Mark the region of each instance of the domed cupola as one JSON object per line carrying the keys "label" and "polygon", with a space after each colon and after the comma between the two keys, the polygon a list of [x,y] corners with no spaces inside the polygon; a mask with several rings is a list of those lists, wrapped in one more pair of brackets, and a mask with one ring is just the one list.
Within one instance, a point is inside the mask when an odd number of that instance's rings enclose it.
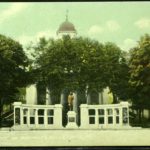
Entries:
{"label": "domed cupola", "polygon": [[68,12],[67,10],[66,18],[65,22],[64,22],[60,25],[58,31],[57,29],[57,33],[58,37],[62,37],[64,35],[70,35],[70,37],[72,37],[76,36],[77,32],[74,25],[70,22],[68,20]]}

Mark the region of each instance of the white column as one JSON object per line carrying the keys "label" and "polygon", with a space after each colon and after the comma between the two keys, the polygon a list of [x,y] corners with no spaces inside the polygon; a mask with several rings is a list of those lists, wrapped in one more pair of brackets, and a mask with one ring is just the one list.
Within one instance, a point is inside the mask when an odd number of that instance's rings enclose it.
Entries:
{"label": "white column", "polygon": [[99,118],[98,113],[98,109],[95,109],[95,114],[96,112],[95,117],[95,126],[98,127],[99,125]]}
{"label": "white column", "polygon": [[52,105],[51,94],[50,96],[50,91],[47,87],[46,90],[46,105]]}
{"label": "white column", "polygon": [[45,128],[48,124],[47,119],[47,109],[44,109],[44,122]]}
{"label": "white column", "polygon": [[113,110],[113,124],[115,127],[116,123],[116,115],[115,108],[111,109]]}
{"label": "white column", "polygon": [[89,85],[86,85],[86,92],[85,90],[86,97],[86,101],[88,105],[91,103],[91,96],[89,90]]}
{"label": "white column", "polygon": [[87,93],[87,104],[89,105],[91,102],[91,97],[90,93]]}
{"label": "white column", "polygon": [[20,107],[20,124],[23,125],[23,109],[24,108]]}
{"label": "white column", "polygon": [[62,128],[62,105],[60,104],[55,104],[54,113],[54,126],[57,128],[58,127]]}
{"label": "white column", "polygon": [[35,126],[38,126],[38,109],[35,109]]}
{"label": "white column", "polygon": [[62,104],[62,107],[64,105],[65,101],[65,96],[64,92],[62,92],[60,98],[60,104]]}
{"label": "white column", "polygon": [[37,104],[37,89],[36,84],[32,84],[34,85],[30,85],[30,86],[26,88],[26,103],[29,104]]}
{"label": "white column", "polygon": [[73,103],[73,112],[74,110],[77,114],[77,91],[73,93],[74,98]]}
{"label": "white column", "polygon": [[89,120],[88,109],[88,105],[86,104],[81,104],[80,107],[80,112],[81,124],[81,128],[88,128],[89,126]]}
{"label": "white column", "polygon": [[30,126],[30,109],[28,107],[27,111],[28,109],[27,116],[27,125]]}
{"label": "white column", "polygon": [[101,92],[97,93],[99,94],[99,104],[103,104],[103,93]]}
{"label": "white column", "polygon": [[123,124],[122,111],[122,107],[120,107],[119,110],[119,123],[121,127]]}
{"label": "white column", "polygon": [[103,92],[103,104],[108,104],[109,94],[109,88],[108,87],[104,89]]}
{"label": "white column", "polygon": [[104,123],[107,128],[108,122],[108,117],[107,112],[107,108],[104,108]]}

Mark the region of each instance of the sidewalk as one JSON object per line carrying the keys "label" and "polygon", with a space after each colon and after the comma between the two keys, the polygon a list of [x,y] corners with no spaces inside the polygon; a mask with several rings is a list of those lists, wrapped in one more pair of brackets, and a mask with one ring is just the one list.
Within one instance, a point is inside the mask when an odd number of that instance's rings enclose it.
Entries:
{"label": "sidewalk", "polygon": [[121,130],[123,129],[117,130],[112,130],[114,129],[110,130],[46,130],[18,131],[7,131],[1,130],[0,133],[0,146],[52,146],[131,146],[135,145],[140,146],[149,146],[150,144],[150,129],[137,129]]}

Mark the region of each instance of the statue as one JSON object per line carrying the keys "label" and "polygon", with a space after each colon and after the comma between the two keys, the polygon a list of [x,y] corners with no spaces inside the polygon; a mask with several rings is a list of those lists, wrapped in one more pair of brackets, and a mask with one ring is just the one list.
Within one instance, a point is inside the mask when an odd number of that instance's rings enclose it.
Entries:
{"label": "statue", "polygon": [[68,102],[69,110],[72,111],[73,109],[73,103],[74,97],[72,92],[71,91],[68,97]]}

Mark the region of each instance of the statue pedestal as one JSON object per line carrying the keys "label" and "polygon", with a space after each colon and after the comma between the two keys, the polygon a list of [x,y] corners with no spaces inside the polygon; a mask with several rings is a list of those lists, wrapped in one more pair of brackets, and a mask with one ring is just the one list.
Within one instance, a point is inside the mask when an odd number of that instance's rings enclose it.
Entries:
{"label": "statue pedestal", "polygon": [[66,127],[66,128],[75,129],[73,128],[78,128],[78,127],[76,123],[76,112],[72,111],[68,111],[67,115],[68,117],[68,123]]}

